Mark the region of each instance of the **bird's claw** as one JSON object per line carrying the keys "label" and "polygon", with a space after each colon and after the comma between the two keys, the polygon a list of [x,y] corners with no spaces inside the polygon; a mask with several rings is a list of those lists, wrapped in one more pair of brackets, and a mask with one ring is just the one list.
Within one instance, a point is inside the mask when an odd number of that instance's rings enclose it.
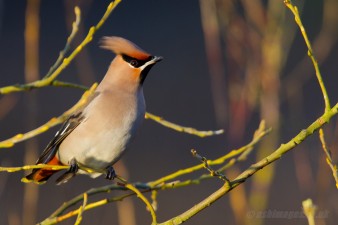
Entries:
{"label": "bird's claw", "polygon": [[116,176],[116,174],[114,168],[112,166],[108,166],[110,167],[107,167],[106,172],[106,179],[113,180]]}
{"label": "bird's claw", "polygon": [[79,167],[75,158],[73,158],[70,163],[70,168],[62,175],[56,180],[56,182],[58,185],[64,183],[65,183],[70,179],[76,175],[76,174],[79,169]]}

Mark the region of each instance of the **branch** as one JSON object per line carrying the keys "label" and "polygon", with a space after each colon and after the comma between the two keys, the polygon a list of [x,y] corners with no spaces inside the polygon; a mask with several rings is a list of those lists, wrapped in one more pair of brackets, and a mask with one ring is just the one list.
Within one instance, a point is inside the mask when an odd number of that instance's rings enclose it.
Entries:
{"label": "branch", "polygon": [[[41,134],[53,127],[64,122],[68,117],[81,107],[87,102],[88,98],[95,90],[97,86],[97,83],[94,83],[89,90],[84,93],[81,98],[72,108],[65,112],[59,117],[50,119],[49,121],[39,127],[24,134],[20,133],[6,140],[0,141],[0,148],[9,148],[14,146],[15,144],[26,140]],[[177,128],[181,128],[181,132],[185,132],[194,135],[200,136],[202,134],[207,135],[211,135],[218,134],[219,131],[199,131],[193,128],[186,128],[176,124],[174,124],[168,121],[161,119],[161,122],[157,121],[158,116],[151,114],[147,112],[145,116],[150,115],[152,116],[147,118],[154,120],[162,125],[163,121],[168,125],[163,125],[165,126],[172,129],[177,130]],[[71,87],[83,89],[88,89],[87,87],[80,85],[55,80],[52,82],[56,85]]]}
{"label": "branch", "polygon": [[266,129],[264,120],[262,120],[260,124],[258,129],[254,133],[252,142],[247,145],[244,151],[242,151],[238,157],[237,158],[233,158],[226,164],[219,169],[217,170],[220,171],[224,171],[239,162],[244,161],[247,159],[248,155],[252,152],[254,148],[253,148],[256,143],[262,139],[265,135],[269,134],[272,130],[272,128],[270,128]]}
{"label": "branch", "polygon": [[192,155],[202,162],[205,169],[209,171],[211,177],[217,177],[223,181],[230,184],[230,182],[226,176],[220,172],[213,169],[212,169],[208,163],[208,160],[204,157],[198,154],[196,150],[192,149],[191,151]]}
{"label": "branch", "polygon": [[[62,51],[60,51],[59,56],[57,60],[43,79],[35,81],[30,83],[13,85],[0,88],[0,94],[8,94],[14,92],[24,91],[47,86],[57,86],[77,88],[84,90],[88,89],[85,86],[61,81],[55,80],[58,76],[71,62],[92,39],[97,30],[100,29],[111,13],[122,0],[115,0],[109,4],[105,13],[97,24],[91,27],[86,37],[78,47],[71,53],[69,57],[65,58],[65,56],[69,49],[71,43],[77,33],[79,24],[81,20],[81,10],[77,7],[74,8],[76,18],[73,24],[72,32],[67,39],[66,45]],[[74,107],[57,118],[53,118],[43,125],[35,129],[24,134],[18,134],[11,138],[0,142],[0,148],[6,148],[13,147],[17,143],[31,138],[38,135],[63,122],[78,108],[75,105]],[[150,113],[146,113],[146,118],[151,119],[165,126],[180,132],[183,132],[202,137],[221,134],[224,130],[212,131],[199,131],[193,128],[185,127],[166,121],[159,117]]]}
{"label": "branch", "polygon": [[145,196],[136,188],[131,184],[127,183],[126,185],[125,183],[125,187],[129,189],[134,192],[137,196],[138,197],[146,204],[148,210],[150,211],[152,219],[152,225],[156,225],[157,224],[157,220],[155,211],[151,204]]}
{"label": "branch", "polygon": [[[138,189],[142,189],[142,193],[146,192],[153,191],[153,197],[152,195],[153,202],[156,197],[155,191],[159,190],[170,189],[184,187],[188,185],[200,183],[199,182],[212,176],[205,174],[196,179],[192,180],[182,181],[183,182],[177,181],[169,183],[165,183],[165,182],[178,176],[193,172],[196,170],[189,168],[186,169],[177,172],[155,181],[146,183],[132,183],[133,186]],[[61,206],[51,215],[40,224],[54,224],[56,223],[74,216],[79,212],[78,209],[62,215],[66,210],[83,200],[83,194],[81,194],[66,202]],[[252,141],[248,145],[241,148],[237,150],[234,150],[227,154],[233,157],[242,154],[246,150],[250,150],[256,144],[265,136],[269,133],[271,129],[265,130],[264,126],[261,125],[265,123],[262,121],[258,129],[255,133]],[[95,195],[101,193],[107,193],[113,190],[128,190],[123,185],[110,184],[102,187],[90,189],[85,193],[89,196]],[[85,210],[95,208],[106,204],[111,202],[118,201],[136,194],[134,193],[130,193],[122,196],[111,199],[105,200],[107,199],[100,200],[93,204],[88,206]],[[216,165],[225,161],[219,159],[207,161],[211,165]],[[203,169],[203,165],[198,165],[199,169]],[[44,165],[40,165],[40,169]]]}
{"label": "branch", "polygon": [[60,65],[65,56],[68,52],[70,47],[70,45],[73,40],[79,29],[80,28],[78,28],[81,21],[81,12],[80,8],[76,6],[74,9],[75,15],[75,20],[72,25],[72,29],[71,33],[67,39],[66,45],[62,51],[60,51],[59,56],[55,63],[54,64],[50,69],[46,75],[45,78],[49,77]]}
{"label": "branch", "polygon": [[[77,209],[59,217],[50,217],[39,223],[37,224],[42,225],[49,225],[56,224],[60,222],[70,218],[76,215],[79,215],[80,211],[80,209]],[[109,201],[109,199],[105,199],[92,203],[88,204],[81,210],[84,211],[101,206],[107,204]]]}
{"label": "branch", "polygon": [[95,90],[97,86],[97,83],[94,83],[90,89],[83,94],[81,98],[72,108],[65,112],[60,116],[56,118],[53,118],[46,123],[35,129],[26,133],[22,134],[18,134],[13,137],[6,140],[0,142],[0,148],[8,148],[12,147],[17,143],[31,138],[38,135],[63,122],[72,114],[86,103],[89,97]]}
{"label": "branch", "polygon": [[79,212],[76,220],[74,224],[75,225],[79,225],[81,223],[82,219],[82,215],[87,204],[87,199],[88,197],[86,193],[84,193],[83,196],[83,204],[79,207],[78,211],[79,209]]}
{"label": "branch", "polygon": [[[56,224],[70,218],[75,216],[79,214],[79,209],[76,209],[76,210],[68,212],[67,214],[61,215],[61,213],[56,215],[54,212],[50,217],[37,224],[42,225],[49,225]],[[121,196],[110,198],[103,199],[86,205],[84,208],[84,211],[96,208],[107,204],[112,202],[121,201],[125,198],[135,195],[135,193],[133,192]],[[69,203],[71,202],[69,201],[65,203],[57,210],[61,209],[65,210],[70,207]],[[82,194],[80,199],[76,201],[76,202],[71,205],[73,205],[82,200],[83,200],[83,198],[84,194]],[[110,190],[105,191],[108,192],[112,190]],[[141,191],[144,192],[149,191],[147,190],[145,191]],[[86,194],[88,193],[87,191]]]}
{"label": "branch", "polygon": [[[74,216],[78,214],[79,213],[78,209],[73,211],[71,211],[63,215],[62,214],[68,209],[76,204],[81,201],[83,201],[83,198],[84,194],[81,194],[66,202],[61,206],[52,214],[47,218],[39,224],[44,225],[51,224],[55,224],[62,221]],[[124,195],[112,198],[100,200],[87,205],[84,209],[84,210],[88,210],[102,206],[109,203],[123,200],[125,198],[135,195],[135,191]],[[93,188],[84,193],[90,196],[100,193],[108,193],[112,191],[113,190],[127,190],[126,188],[120,185],[112,184],[97,188]],[[150,191],[149,187],[143,184],[141,184],[135,183],[137,184],[133,184],[133,186],[139,189],[143,189],[142,193],[146,192]]]}
{"label": "branch", "polygon": [[16,172],[24,170],[30,170],[34,169],[47,168],[53,170],[60,170],[69,169],[69,166],[63,166],[53,165],[39,164],[37,165],[27,165],[20,167],[0,167],[0,172],[5,172],[3,171],[10,172]]}
{"label": "branch", "polygon": [[[115,8],[122,0],[115,0],[109,4],[105,13],[101,19],[96,25],[91,27],[88,32],[87,36],[85,38],[69,56],[63,59],[61,64],[57,68],[53,69],[53,67],[49,70],[54,72],[48,72],[46,76],[40,80],[25,84],[20,84],[8,86],[0,88],[0,94],[7,94],[15,92],[24,91],[30,90],[47,86],[51,85],[52,83],[59,75],[72,61],[81,51],[87,44],[91,42],[97,30],[99,30],[111,13]],[[71,41],[73,37],[72,36],[74,32],[73,31],[66,42]],[[76,20],[73,24],[73,26],[77,26]],[[54,65],[58,63],[58,59],[57,61]],[[65,47],[67,49],[67,43]],[[61,51],[60,55],[63,52]],[[77,15],[78,16],[81,14]]]}
{"label": "branch", "polygon": [[84,91],[88,90],[89,88],[86,86],[79,84],[67,82],[56,80],[54,80],[51,84],[52,86],[59,87],[64,87],[73,88],[80,89]]}
{"label": "branch", "polygon": [[320,129],[319,132],[319,137],[322,144],[322,147],[326,155],[326,161],[330,168],[331,168],[333,176],[336,182],[336,187],[338,190],[338,172],[337,165],[335,165],[332,159],[331,151],[328,149],[325,140],[324,133],[323,129]]}
{"label": "branch", "polygon": [[332,109],[326,112],[319,118],[308,127],[302,131],[287,143],[283,144],[271,154],[263,159],[254,164],[251,165],[248,169],[243,172],[229,184],[225,183],[222,187],[213,193],[208,197],[185,212],[165,222],[158,224],[161,225],[176,225],[181,224],[207,207],[208,207],[220,198],[239,185],[244,182],[250,177],[258,171],[262,169],[273,162],[281,158],[285,154],[302,142],[320,128],[326,123],[334,116],[338,113],[338,103]]}
{"label": "branch", "polygon": [[150,119],[164,126],[180,132],[186,133],[198,136],[202,138],[205,137],[209,136],[218,135],[222,134],[224,131],[223,129],[214,131],[200,131],[190,127],[186,127],[167,121],[160,117],[153,114],[147,112],[145,116],[146,119]]}
{"label": "branch", "polygon": [[313,54],[313,51],[312,46],[309,40],[305,29],[303,25],[299,14],[298,9],[293,3],[292,0],[284,0],[285,5],[287,6],[294,15],[295,17],[295,21],[299,27],[302,35],[307,46],[308,50],[308,55],[310,58],[313,64],[318,82],[320,86],[323,96],[325,104],[325,111],[329,111],[331,108],[330,102],[326,88],[323,81],[322,77],[317,60]]}
{"label": "branch", "polygon": [[303,211],[306,216],[308,220],[308,224],[311,225],[315,225],[315,215],[317,210],[317,206],[313,204],[313,203],[311,199],[307,199],[302,202],[303,210]]}
{"label": "branch", "polygon": [[[330,111],[326,112],[308,127],[302,131],[287,143],[283,144],[270,155],[251,166],[236,178],[229,183],[225,183],[221,188],[193,207],[180,215],[160,224],[161,225],[165,225],[180,224],[187,220],[205,208],[209,206],[217,200],[242,183],[258,171],[273,162],[279,159],[286,153],[295,147],[303,141],[326,123],[334,116],[338,113],[338,104],[336,104]],[[196,168],[204,168],[204,164],[178,171],[177,172],[147,184],[139,183],[133,185],[146,191],[161,189],[174,188],[185,186],[193,183],[193,180],[175,183],[165,183],[165,181],[170,180],[178,176],[197,170]],[[64,211],[73,205],[82,200],[83,196],[82,194],[69,201],[62,206],[48,218],[40,224],[54,224],[72,216],[76,215],[80,212],[77,210],[73,211],[61,216]],[[252,141],[246,146],[237,150],[233,150],[228,154],[216,160],[208,161],[209,165],[223,161],[224,163],[225,158],[235,155],[243,154],[244,149],[249,149],[270,131],[266,131],[264,132],[256,132]],[[123,187],[115,185],[108,185],[103,187],[92,189],[85,193],[89,195],[104,192],[108,192],[114,189],[119,189],[120,191]],[[121,196],[116,199],[103,199],[92,204],[88,204],[85,209],[86,210],[104,205],[110,202],[119,200],[134,194],[129,194],[127,195]],[[202,179],[203,175],[199,178]]]}
{"label": "branch", "polygon": [[150,211],[152,218],[152,225],[156,225],[157,223],[156,214],[154,209],[151,204],[145,196],[132,184],[128,183],[125,179],[120,176],[116,176],[116,179],[121,180],[123,184],[122,185],[126,188],[130,190],[135,193],[137,197],[141,199],[146,205],[147,209]]}
{"label": "branch", "polygon": [[[234,150],[233,150],[225,155],[218,158],[214,160],[207,160],[208,165],[210,165],[210,166],[223,164],[225,161],[229,159],[245,153],[247,151],[251,151],[253,147],[254,146],[264,137],[269,133],[271,132],[271,129],[266,129],[261,125],[260,125],[258,129],[255,133],[253,138],[251,142],[244,146],[238,149]],[[166,181],[172,180],[180,176],[191,173],[193,172],[204,168],[204,164],[200,164],[198,165],[179,170],[173,173],[148,183],[150,187],[154,187],[159,185],[163,185]],[[195,183],[199,181],[200,180],[187,180],[189,181],[181,182],[176,182],[172,183],[167,186],[162,186],[164,187],[173,186],[171,185],[177,186],[178,184],[182,185],[183,183],[188,184],[192,183],[191,182]],[[228,168],[237,162],[238,162],[238,160],[236,161],[230,161],[227,165]],[[207,175],[203,175],[198,179],[202,179],[209,178]],[[222,168],[216,171],[220,171],[219,172],[224,170],[223,166]],[[260,122],[263,123],[264,125],[264,122]],[[233,164],[231,165],[228,164]]]}

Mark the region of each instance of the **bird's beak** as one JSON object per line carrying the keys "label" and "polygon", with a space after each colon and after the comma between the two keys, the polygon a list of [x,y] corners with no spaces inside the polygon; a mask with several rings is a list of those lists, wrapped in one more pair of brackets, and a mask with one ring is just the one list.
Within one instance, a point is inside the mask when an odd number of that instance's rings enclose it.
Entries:
{"label": "bird's beak", "polygon": [[152,62],[150,63],[153,64],[158,62],[162,60],[164,58],[160,56],[153,56],[153,59],[148,62]]}
{"label": "bird's beak", "polygon": [[146,67],[151,66],[151,67],[155,64],[163,59],[163,57],[159,56],[151,56],[152,58],[139,68],[142,70],[146,68]]}

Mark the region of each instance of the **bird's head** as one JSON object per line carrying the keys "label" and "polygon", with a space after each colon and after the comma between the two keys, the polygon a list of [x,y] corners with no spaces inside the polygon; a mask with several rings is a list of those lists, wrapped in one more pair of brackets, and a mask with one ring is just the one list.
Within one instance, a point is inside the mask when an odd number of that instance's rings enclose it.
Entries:
{"label": "bird's head", "polygon": [[148,73],[153,65],[162,60],[162,57],[154,56],[146,52],[133,43],[123,38],[114,36],[112,37],[104,37],[101,42],[101,47],[105,49],[113,51],[117,55],[112,64],[110,69],[114,75],[117,74],[116,76],[121,76],[121,79],[126,80],[132,81],[136,81],[142,85]]}

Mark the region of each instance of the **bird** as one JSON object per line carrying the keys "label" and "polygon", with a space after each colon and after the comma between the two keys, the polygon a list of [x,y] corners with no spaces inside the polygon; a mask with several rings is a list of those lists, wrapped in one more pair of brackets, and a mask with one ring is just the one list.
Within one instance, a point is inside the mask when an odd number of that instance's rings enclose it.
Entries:
{"label": "bird", "polygon": [[[121,37],[112,36],[101,38],[101,48],[114,52],[116,55],[109,67],[104,77],[88,100],[86,104],[71,115],[66,120],[46,147],[36,162],[36,164],[58,165],[69,165],[69,169],[56,179],[56,184],[62,184],[67,182],[77,174],[86,174],[94,178],[106,173],[106,179],[113,180],[116,176],[113,166],[121,157],[134,137],[145,116],[146,108],[143,90],[143,84],[151,68],[158,62],[162,60],[162,56],[154,56],[143,50],[135,44],[128,40]],[[33,171],[22,179],[23,182],[33,182],[39,184],[45,183],[52,175],[59,171],[48,168],[33,169]]]}

